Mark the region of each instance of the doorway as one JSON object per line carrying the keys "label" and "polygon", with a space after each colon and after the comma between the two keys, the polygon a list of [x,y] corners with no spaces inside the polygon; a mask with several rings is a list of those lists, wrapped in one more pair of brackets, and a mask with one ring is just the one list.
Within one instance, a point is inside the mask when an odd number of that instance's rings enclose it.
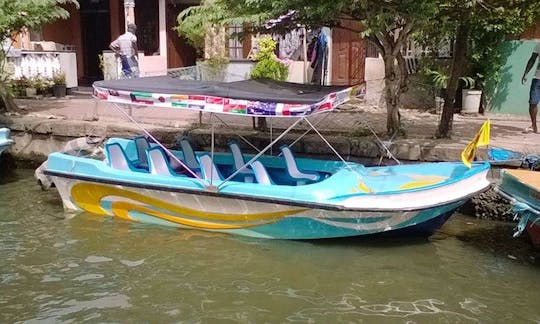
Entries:
{"label": "doorway", "polygon": [[111,39],[109,0],[83,0],[79,1],[80,7],[83,56],[83,67],[84,75],[82,80],[83,84],[90,84],[95,81],[103,79],[103,74],[100,65],[99,57],[103,51],[108,49]]}
{"label": "doorway", "polygon": [[190,46],[184,38],[179,37],[178,33],[173,29],[177,23],[177,15],[183,10],[193,5],[191,4],[181,3],[172,1],[167,3],[166,14],[167,44],[167,52],[168,68],[175,68],[195,65],[197,54],[196,49]]}

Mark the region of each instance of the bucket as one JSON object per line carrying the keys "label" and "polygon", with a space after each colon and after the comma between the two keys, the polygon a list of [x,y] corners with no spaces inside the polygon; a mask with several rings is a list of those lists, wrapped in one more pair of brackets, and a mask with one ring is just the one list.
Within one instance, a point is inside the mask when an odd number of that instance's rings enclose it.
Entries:
{"label": "bucket", "polygon": [[435,110],[437,114],[440,114],[442,111],[444,107],[445,99],[441,97],[437,96],[435,98]]}
{"label": "bucket", "polygon": [[477,114],[479,111],[481,99],[482,91],[478,90],[464,89],[462,93],[462,109],[461,113],[464,114]]}

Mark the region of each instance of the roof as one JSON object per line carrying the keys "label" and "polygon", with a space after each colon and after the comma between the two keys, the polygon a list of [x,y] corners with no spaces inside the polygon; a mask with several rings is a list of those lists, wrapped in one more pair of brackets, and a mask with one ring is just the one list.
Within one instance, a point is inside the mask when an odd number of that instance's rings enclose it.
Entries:
{"label": "roof", "polygon": [[94,83],[94,96],[101,99],[116,103],[145,105],[158,107],[195,109],[210,112],[236,114],[252,116],[286,117],[295,116],[303,116],[330,110],[347,101],[353,96],[363,92],[363,86],[327,86],[300,84],[263,79],[232,82],[198,81],[176,79],[166,76],[117,80],[99,81]]}

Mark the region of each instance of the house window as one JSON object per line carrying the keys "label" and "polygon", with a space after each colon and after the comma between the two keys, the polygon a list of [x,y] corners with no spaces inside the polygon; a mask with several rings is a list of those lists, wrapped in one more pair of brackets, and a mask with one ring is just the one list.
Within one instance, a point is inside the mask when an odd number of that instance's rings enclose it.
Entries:
{"label": "house window", "polygon": [[229,43],[228,41],[229,59],[243,59],[243,44],[239,39],[239,35],[243,30],[242,25],[238,24],[228,26]]}

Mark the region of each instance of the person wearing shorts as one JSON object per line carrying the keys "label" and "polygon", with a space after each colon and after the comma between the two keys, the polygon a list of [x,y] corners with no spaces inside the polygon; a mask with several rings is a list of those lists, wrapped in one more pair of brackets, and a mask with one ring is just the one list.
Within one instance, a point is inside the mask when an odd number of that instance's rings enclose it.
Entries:
{"label": "person wearing shorts", "polygon": [[[529,101],[529,112],[531,120],[531,126],[527,128],[523,131],[527,133],[531,132],[538,133],[538,131],[536,119],[538,111],[538,105],[540,101],[540,58],[538,64],[537,64],[535,76],[533,77],[530,90]],[[535,48],[530,58],[527,63],[522,79],[522,84],[526,84],[527,80],[527,75],[534,65],[536,61],[540,55],[540,43],[538,43]]]}
{"label": "person wearing shorts", "polygon": [[122,70],[122,78],[134,78],[139,77],[138,56],[137,42],[137,38],[135,35],[137,30],[136,25],[131,23],[127,25],[127,32],[121,35],[115,40],[110,44],[110,48],[120,59]]}

